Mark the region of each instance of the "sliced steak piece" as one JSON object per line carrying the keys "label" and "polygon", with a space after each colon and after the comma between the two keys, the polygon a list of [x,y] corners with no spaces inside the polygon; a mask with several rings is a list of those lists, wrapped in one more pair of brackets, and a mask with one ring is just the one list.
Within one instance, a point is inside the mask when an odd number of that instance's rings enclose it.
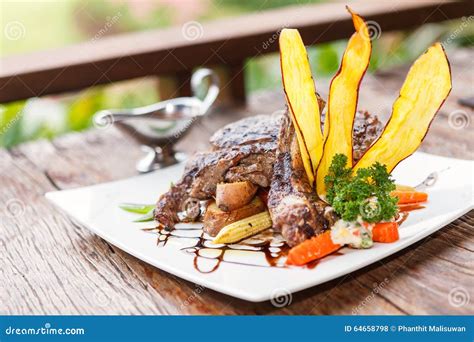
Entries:
{"label": "sliced steak piece", "polygon": [[268,207],[273,223],[273,227],[281,232],[289,245],[294,246],[326,229],[329,223],[324,217],[325,203],[319,200],[308,180],[299,151],[294,129],[288,116],[283,120],[280,132],[278,149],[276,155],[276,160],[273,171],[273,177],[268,198]]}
{"label": "sliced steak piece", "polygon": [[[249,166],[248,173],[239,175],[238,181],[249,181],[264,187],[269,185],[272,174],[272,169],[264,166],[272,163],[275,157],[275,153],[274,142],[265,142],[263,143],[255,143],[228,149],[223,149],[215,151],[199,154],[196,160],[195,166],[196,170],[193,182],[190,189],[190,196],[201,199],[208,199],[214,196],[217,184],[230,179],[237,181],[236,177],[232,177],[232,173],[227,177],[228,171],[235,167]],[[258,176],[264,176],[260,178],[252,176],[250,169],[254,169]]]}

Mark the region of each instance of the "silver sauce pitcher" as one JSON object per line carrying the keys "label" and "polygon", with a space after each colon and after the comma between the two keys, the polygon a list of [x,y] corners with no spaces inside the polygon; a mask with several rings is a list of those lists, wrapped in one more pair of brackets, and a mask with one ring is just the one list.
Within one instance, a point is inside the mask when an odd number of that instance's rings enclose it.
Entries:
{"label": "silver sauce pitcher", "polygon": [[[95,113],[93,119],[95,124],[100,127],[116,123],[118,127],[129,134],[143,144],[143,149],[146,153],[145,157],[138,161],[136,168],[140,173],[145,173],[177,163],[185,158],[184,154],[174,151],[174,146],[189,130],[198,119],[207,113],[219,94],[219,81],[217,76],[211,69],[199,69],[192,75],[191,82],[192,96],[176,98],[152,104],[147,106],[128,109],[106,109]],[[197,95],[204,92],[202,96]]]}

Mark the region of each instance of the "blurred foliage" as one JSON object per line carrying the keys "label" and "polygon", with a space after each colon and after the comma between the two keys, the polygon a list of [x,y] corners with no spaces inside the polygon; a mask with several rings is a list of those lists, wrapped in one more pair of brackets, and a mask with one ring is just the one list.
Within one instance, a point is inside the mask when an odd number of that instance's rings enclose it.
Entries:
{"label": "blurred foliage", "polygon": [[[203,21],[291,5],[319,2],[322,0],[292,0],[250,1],[233,0],[143,1],[124,0],[110,1],[93,1],[70,0],[46,2],[1,2],[0,26],[5,33],[8,23],[16,23],[15,34],[21,35],[15,39],[7,39],[2,35],[0,55],[7,55],[57,47],[82,41],[102,38],[114,34],[183,24],[191,20]],[[79,131],[91,127],[93,113],[104,108],[134,107],[149,104],[159,100],[156,90],[156,81],[151,77],[133,81],[120,82],[107,86],[93,87],[74,94],[33,99],[0,105],[0,146],[9,147],[24,141],[42,138],[50,138],[69,131]],[[381,37],[373,42],[373,50],[369,71],[388,68],[395,65],[412,61],[419,55],[435,40],[443,41],[448,49],[457,46],[472,46],[474,38],[473,26],[470,17],[442,24],[429,24],[409,33],[383,33]],[[280,70],[278,54],[272,53],[248,60],[246,64],[246,88],[248,92],[281,87]],[[309,47],[308,52],[314,77],[332,77],[337,70],[347,41],[338,41]]]}
{"label": "blurred foliage", "polygon": [[0,146],[10,146],[20,142],[21,140],[21,129],[22,111],[25,105],[25,101],[19,101],[0,108]]}

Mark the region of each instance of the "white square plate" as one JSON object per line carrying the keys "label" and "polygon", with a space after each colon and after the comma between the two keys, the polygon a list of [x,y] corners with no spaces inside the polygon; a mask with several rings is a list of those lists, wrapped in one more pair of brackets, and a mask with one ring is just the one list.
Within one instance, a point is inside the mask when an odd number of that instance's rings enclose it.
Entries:
{"label": "white square plate", "polygon": [[184,279],[214,290],[243,299],[257,302],[274,298],[276,294],[283,294],[299,291],[325,282],[361,268],[386,257],[416,242],[441,228],[464,214],[473,208],[473,162],[435,156],[423,153],[416,153],[398,166],[393,174],[399,184],[412,185],[420,184],[432,171],[440,171],[438,181],[428,189],[429,199],[425,209],[413,211],[400,228],[400,240],[390,244],[374,244],[373,248],[366,250],[343,249],[343,255],[330,256],[322,260],[314,269],[296,268],[259,267],[223,262],[217,270],[211,273],[200,273],[193,265],[193,255],[184,252],[180,249],[190,245],[181,239],[172,239],[163,247],[157,247],[156,235],[145,232],[140,228],[153,226],[153,222],[143,223],[132,222],[137,216],[119,209],[119,203],[154,203],[161,194],[168,190],[171,182],[176,182],[182,174],[183,164],[177,165],[145,175],[114,182],[76,189],[47,193],[46,197],[80,223],[110,243],[148,263]]}

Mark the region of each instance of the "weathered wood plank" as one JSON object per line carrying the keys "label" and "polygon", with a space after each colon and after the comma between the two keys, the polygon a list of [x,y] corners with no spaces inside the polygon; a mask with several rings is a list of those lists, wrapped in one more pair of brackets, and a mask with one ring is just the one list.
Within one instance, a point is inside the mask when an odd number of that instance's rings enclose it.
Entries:
{"label": "weathered wood plank", "polygon": [[[160,297],[130,269],[122,259],[118,258],[108,244],[88,231],[77,227],[64,215],[53,208],[43,196],[44,192],[54,190],[53,186],[45,175],[36,168],[29,160],[17,153],[13,160],[5,150],[0,150],[2,189],[0,193],[0,202],[5,204],[2,209],[0,245],[2,277],[0,296],[2,314],[124,314],[168,314],[176,312],[174,307],[158,301]],[[134,289],[133,294],[126,289]]]}

